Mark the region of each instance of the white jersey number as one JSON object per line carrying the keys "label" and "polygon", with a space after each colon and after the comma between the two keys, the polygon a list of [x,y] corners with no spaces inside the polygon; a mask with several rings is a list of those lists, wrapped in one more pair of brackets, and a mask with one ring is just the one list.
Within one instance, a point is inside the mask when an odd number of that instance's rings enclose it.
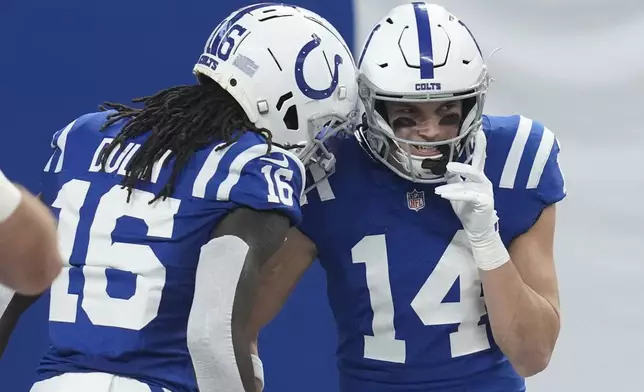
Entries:
{"label": "white jersey number", "polygon": [[[490,348],[485,325],[478,325],[482,316],[486,314],[484,300],[481,294],[480,278],[468,246],[467,238],[463,230],[459,230],[455,235],[430,275],[412,301],[411,306],[425,326],[453,324],[459,324],[457,331],[450,334],[451,357],[457,357],[481,351]],[[405,341],[397,339],[394,324],[394,307],[389,276],[386,238],[383,234],[366,236],[352,248],[353,263],[365,263],[366,278],[373,315],[372,329],[373,336],[364,336],[364,358],[399,363],[406,363]],[[444,298],[458,278],[460,289],[460,303],[442,303]]]}
{"label": "white jersey number", "polygon": [[273,166],[267,165],[262,167],[261,172],[263,173],[267,183],[268,189],[268,201],[272,203],[281,203],[287,206],[293,206],[293,189],[288,182],[292,180],[293,175],[293,171],[287,168],[279,168],[273,172]]}
{"label": "white jersey number", "polygon": [[[78,304],[78,295],[69,293],[70,269],[79,269],[84,277],[83,297],[81,305],[92,324],[134,330],[141,330],[157,316],[166,277],[166,269],[148,245],[112,242],[112,234],[120,217],[130,217],[143,220],[148,226],[147,236],[171,239],[174,223],[174,217],[180,207],[180,199],[167,198],[163,203],[147,204],[154,194],[136,189],[127,204],[127,191],[117,184],[100,198],[88,235],[88,246],[84,265],[80,267],[70,265],[69,260],[77,237],[81,235],[78,231],[80,213],[90,188],[90,182],[79,180],[71,180],[63,185],[52,206],[60,209],[58,229],[60,250],[66,265],[51,287],[50,321],[75,323]],[[128,299],[112,298],[107,292],[106,269],[113,269],[133,273],[136,277],[136,289],[134,295]]]}

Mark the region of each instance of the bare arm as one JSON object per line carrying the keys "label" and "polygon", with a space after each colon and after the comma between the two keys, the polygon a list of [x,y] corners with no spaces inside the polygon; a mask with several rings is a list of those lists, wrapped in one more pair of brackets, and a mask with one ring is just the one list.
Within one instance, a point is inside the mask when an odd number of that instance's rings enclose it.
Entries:
{"label": "bare arm", "polygon": [[[252,353],[258,357],[257,338],[261,329],[266,325],[279,313],[288,297],[305,271],[309,268],[317,254],[317,249],[311,240],[294,227],[288,231],[287,237],[283,244],[262,268],[257,292],[248,327],[248,335],[252,337],[251,348]],[[262,391],[262,384],[258,381],[256,387],[257,391]]]}
{"label": "bare arm", "polygon": [[202,248],[196,279],[195,294],[188,324],[188,344],[195,368],[199,389],[203,392],[225,390],[232,391],[255,391],[255,380],[251,355],[251,346],[256,336],[249,334],[249,321],[259,282],[260,271],[267,261],[283,243],[289,228],[289,219],[276,212],[264,212],[243,208],[239,208],[227,215],[214,231],[211,241]]}
{"label": "bare arm", "polygon": [[269,260],[261,270],[260,281],[254,306],[249,325],[251,334],[257,336],[260,330],[266,325],[279,313],[288,297],[305,271],[310,267],[317,254],[317,250],[314,243],[296,228],[291,228],[288,232],[286,240],[280,248]]}
{"label": "bare arm", "polygon": [[14,295],[0,319],[0,357],[2,357],[14,329],[21,316],[41,295],[31,296],[24,296],[17,293]]}
{"label": "bare arm", "polygon": [[[22,294],[29,295],[39,294],[48,288],[61,270],[62,262],[58,251],[56,230],[54,220],[49,210],[38,199],[22,188],[18,187],[21,197],[20,203],[10,216],[0,223],[0,282]],[[1,195],[0,202],[3,202]]]}
{"label": "bare arm", "polygon": [[[287,237],[283,244],[264,266],[261,270],[257,292],[248,327],[248,336],[252,337],[251,346],[251,353],[258,356],[257,338],[261,329],[266,325],[279,313],[288,297],[305,271],[309,268],[316,256],[317,250],[313,242],[296,228],[291,228],[288,232]],[[262,391],[262,383],[257,380],[256,385],[256,391]]]}
{"label": "bare arm", "polygon": [[486,304],[494,337],[496,342],[521,376],[529,377],[545,369],[551,357],[559,333],[560,321],[559,298],[553,251],[556,214],[555,205],[546,207],[533,227],[527,232],[515,239],[509,248],[511,260],[501,267],[488,271],[481,271]]}

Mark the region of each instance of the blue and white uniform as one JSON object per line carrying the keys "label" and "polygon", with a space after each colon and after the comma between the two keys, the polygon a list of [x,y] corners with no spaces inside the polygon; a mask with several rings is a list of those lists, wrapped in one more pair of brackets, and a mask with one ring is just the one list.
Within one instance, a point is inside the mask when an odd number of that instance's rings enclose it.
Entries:
{"label": "blue and white uniform", "polygon": [[161,190],[171,175],[173,159],[166,154],[155,165],[150,182],[140,182],[127,202],[128,192],[120,184],[133,154],[145,143],[148,134],[135,138],[109,157],[105,173],[101,171],[98,159],[100,152],[118,134],[125,122],[121,120],[104,131],[100,130],[110,112],[85,114],[54,135],[52,145],[54,153],[44,169],[42,199],[59,219],[60,249],[67,263],[63,271],[51,288],[50,325],[51,343],[38,369],[41,390],[55,390],[56,377],[71,373],[86,373],[92,390],[100,390],[99,384],[116,382],[131,385],[132,391],[197,392],[193,368],[186,341],[186,328],[193,298],[195,277],[202,246],[209,241],[214,228],[231,211],[240,207],[277,211],[288,217],[294,225],[301,222],[300,200],[304,186],[304,168],[301,162],[289,152],[274,145],[268,155],[265,140],[255,133],[247,132],[231,145],[221,149],[223,143],[215,143],[194,153],[176,180],[173,196],[149,205],[150,200]]}
{"label": "blue and white uniform", "polygon": [[[336,173],[307,195],[307,203],[303,207],[303,223],[299,228],[317,245],[320,261],[327,274],[329,300],[336,320],[339,339],[337,352],[341,392],[490,391],[516,392],[525,390],[524,382],[494,342],[488,322],[479,275],[463,228],[449,202],[434,193],[437,184],[418,184],[403,179],[365,154],[354,138],[345,138],[338,147]],[[485,173],[494,185],[495,205],[498,212],[501,238],[507,247],[516,238],[530,229],[545,208],[565,197],[564,180],[557,161],[559,147],[554,134],[538,122],[519,116],[501,117],[483,116],[483,129],[488,140]]]}

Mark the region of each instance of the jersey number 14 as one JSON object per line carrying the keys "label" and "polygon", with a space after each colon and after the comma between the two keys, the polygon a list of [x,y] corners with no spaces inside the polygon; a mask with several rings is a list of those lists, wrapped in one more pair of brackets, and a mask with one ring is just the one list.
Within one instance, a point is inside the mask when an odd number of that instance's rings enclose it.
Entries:
{"label": "jersey number 14", "polygon": [[[467,239],[464,230],[459,230],[455,235],[435,267],[412,301],[411,306],[425,326],[432,326],[458,324],[458,329],[450,334],[450,351],[453,358],[485,350],[490,348],[485,324],[478,325],[482,316],[486,314],[483,297],[481,297],[481,282],[471,254],[466,247]],[[399,363],[406,363],[406,342],[397,338],[394,323],[394,305],[389,277],[386,237],[382,234],[365,237],[352,248],[353,263],[365,263],[366,279],[374,319],[372,323],[373,336],[364,336],[364,358]],[[447,303],[442,301],[458,278],[460,289],[460,301]]]}

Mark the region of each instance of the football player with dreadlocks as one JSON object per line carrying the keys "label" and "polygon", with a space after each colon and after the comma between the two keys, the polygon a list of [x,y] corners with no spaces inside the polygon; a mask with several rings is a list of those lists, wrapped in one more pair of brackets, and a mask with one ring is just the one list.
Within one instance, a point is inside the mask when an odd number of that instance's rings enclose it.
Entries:
{"label": "football player with dreadlocks", "polygon": [[[524,392],[524,379],[546,368],[559,333],[559,304],[553,252],[556,203],[565,197],[564,181],[558,163],[559,146],[554,134],[538,122],[522,116],[483,116],[484,102],[490,80],[479,45],[463,22],[438,5],[416,2],[395,7],[376,24],[365,42],[359,62],[359,89],[365,109],[364,123],[351,138],[342,139],[336,149],[336,173],[307,196],[302,226],[291,231],[283,248],[268,265],[275,265],[274,274],[264,276],[255,326],[268,321],[316,254],[327,274],[329,301],[337,323],[340,388],[341,392],[477,391]],[[323,178],[319,170],[312,165],[313,178]]]}
{"label": "football player with dreadlocks", "polygon": [[[301,222],[300,203],[305,190],[305,166],[314,160],[332,173],[334,157],[324,144],[329,136],[352,126],[357,102],[357,72],[349,49],[335,28],[322,18],[302,8],[264,2],[235,11],[213,31],[194,69],[199,84],[173,87],[133,102],[142,104],[141,109],[113,103],[104,104],[101,112],[83,115],[53,136],[54,153],[45,168],[42,198],[59,218],[58,231],[65,268],[51,288],[50,323],[51,344],[41,363],[32,392],[67,391],[121,392],[140,391],[204,392],[219,391],[253,391],[263,380],[262,366],[246,330],[262,265],[284,241],[288,228]],[[33,299],[16,296],[1,321],[0,336],[6,338],[18,316]]]}

